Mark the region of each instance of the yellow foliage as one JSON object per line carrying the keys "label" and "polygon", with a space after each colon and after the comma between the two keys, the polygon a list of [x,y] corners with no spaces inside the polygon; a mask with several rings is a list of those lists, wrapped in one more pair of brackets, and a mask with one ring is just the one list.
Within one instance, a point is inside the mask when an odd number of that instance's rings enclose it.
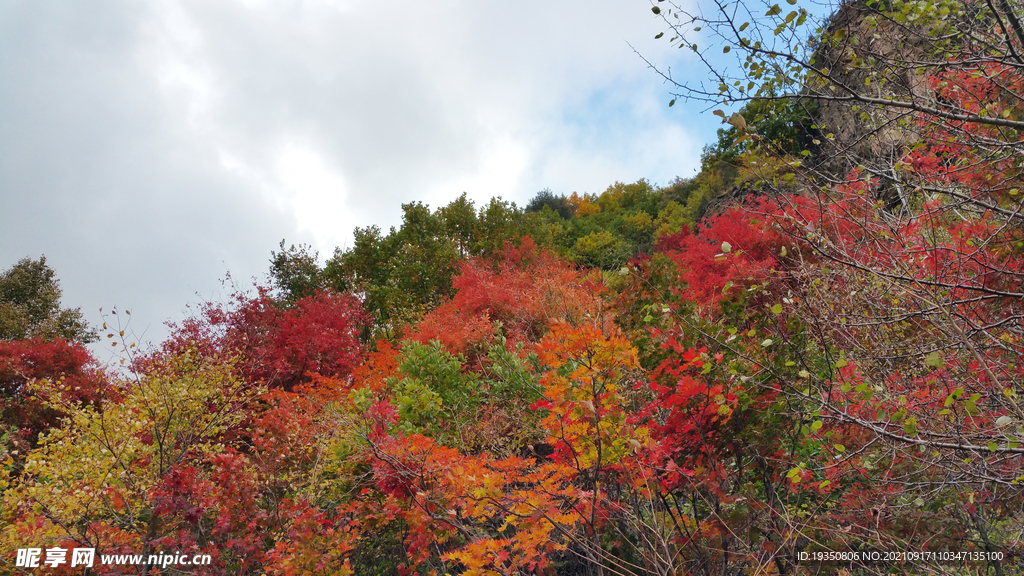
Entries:
{"label": "yellow foliage", "polygon": [[573,192],[568,199],[569,205],[573,207],[574,213],[577,218],[599,213],[601,210],[599,206],[595,204],[597,197],[592,194],[580,194]]}
{"label": "yellow foliage", "polygon": [[[17,524],[8,527],[0,538],[0,551],[24,545],[25,531],[33,535],[35,545],[45,545],[66,538],[83,538],[83,534],[69,533],[99,521],[118,527],[128,542],[142,542],[152,511],[149,493],[175,465],[189,458],[209,456],[223,450],[220,433],[241,421],[240,408],[260,392],[235,380],[229,363],[199,358],[188,352],[158,362],[139,380],[122,382],[123,398],[106,403],[100,410],[90,405],[80,405],[63,396],[58,383],[46,382],[36,383],[37,388],[47,388],[50,406],[68,415],[62,426],[41,438],[40,445],[28,455],[22,475],[11,489],[4,493],[2,507],[13,514],[22,513]],[[36,514],[25,514],[30,507]]]}
{"label": "yellow foliage", "polygon": [[650,231],[654,227],[654,222],[652,218],[648,213],[641,211],[629,214],[626,214],[623,218],[624,225],[633,230],[641,233]]}
{"label": "yellow foliage", "polygon": [[659,238],[663,236],[680,232],[682,228],[692,222],[685,207],[674,201],[670,201],[659,213],[657,219],[653,222],[656,227],[655,238]]}
{"label": "yellow foliage", "polygon": [[608,267],[616,264],[625,259],[628,252],[628,246],[608,230],[602,230],[578,238],[573,248],[574,257],[575,261],[586,266]]}

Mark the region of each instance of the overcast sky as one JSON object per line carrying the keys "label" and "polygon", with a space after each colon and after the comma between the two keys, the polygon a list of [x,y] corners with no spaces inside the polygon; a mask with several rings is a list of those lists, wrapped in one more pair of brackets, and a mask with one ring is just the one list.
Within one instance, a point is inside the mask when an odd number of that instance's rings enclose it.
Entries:
{"label": "overcast sky", "polygon": [[134,330],[159,341],[166,333],[162,322],[182,318],[187,303],[222,296],[220,281],[227,272],[244,281],[266,275],[270,253],[282,241],[313,244],[325,256],[350,242],[353,227],[376,224],[386,229],[400,221],[401,203],[420,200],[436,208],[467,192],[478,204],[495,195],[523,204],[539,190],[600,192],[613,182],[646,178],[656,183],[694,174],[702,146],[713,138],[719,120],[696,106],[667,108],[668,89],[626,43],[678,74],[694,66],[683,53],[652,37],[662,29],[647,0],[432,0],[383,2],[367,0],[0,0],[0,270],[24,257],[44,254],[62,282],[65,306],[80,306],[90,322],[100,323],[99,308],[132,309]]}

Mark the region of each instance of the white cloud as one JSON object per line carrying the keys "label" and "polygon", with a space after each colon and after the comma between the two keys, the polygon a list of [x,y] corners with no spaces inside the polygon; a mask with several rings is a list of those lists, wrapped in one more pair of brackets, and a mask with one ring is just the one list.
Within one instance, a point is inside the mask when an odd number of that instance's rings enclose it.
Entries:
{"label": "white cloud", "polygon": [[346,235],[359,223],[351,214],[345,183],[342,177],[325,166],[323,160],[315,151],[289,144],[285,149],[278,160],[277,172],[285,190],[291,194],[290,205],[295,214],[300,231],[307,231],[314,236],[316,245],[324,251],[344,243],[347,239]]}
{"label": "white cloud", "polygon": [[480,204],[496,194],[523,204],[541,188],[598,192],[614,181],[644,177],[660,182],[691,172],[716,123],[666,108],[666,89],[625,43],[630,42],[656,61],[681,57],[679,52],[651,39],[660,29],[645,0],[479,2],[470,0],[372,2],[368,0],[158,0],[150,1],[12,2],[0,6],[0,200],[0,267],[26,255],[47,254],[63,281],[68,304],[81,305],[92,320],[97,307],[132,306],[154,326],[178,313],[195,291],[207,296],[227,269],[240,279],[264,274],[270,252],[280,240],[314,243],[323,253],[349,242],[354,225],[397,225],[401,203],[420,199],[436,207],[466,192]]}

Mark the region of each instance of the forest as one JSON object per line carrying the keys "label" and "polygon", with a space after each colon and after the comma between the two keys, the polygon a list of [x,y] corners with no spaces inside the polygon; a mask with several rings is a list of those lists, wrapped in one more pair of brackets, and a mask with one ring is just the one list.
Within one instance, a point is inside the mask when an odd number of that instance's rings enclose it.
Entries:
{"label": "forest", "polygon": [[[650,5],[666,40],[707,65],[710,82],[682,82],[652,63],[679,99],[703,101],[724,122],[717,141],[704,148],[700,174],[663,184],[615,182],[601,194],[538,192],[525,207],[498,198],[478,207],[465,195],[442,207],[405,204],[401,226],[356,228],[352,246],[323,259],[309,246],[282,243],[270,256],[267,278],[170,325],[170,338],[152,347],[134,342],[127,310],[108,310],[103,325],[89,326],[78,309],[61,307],[59,282],[44,258],[20,260],[0,276],[0,574],[82,574],[81,566],[15,565],[18,548],[95,548],[98,554],[209,554],[204,566],[94,565],[87,574],[596,575],[1004,575],[1024,572],[1024,363],[1024,29],[1017,0],[855,0],[820,18],[793,0],[783,3],[723,2],[694,14],[684,4],[658,0]],[[120,363],[105,367],[85,346],[96,340],[119,353]]]}

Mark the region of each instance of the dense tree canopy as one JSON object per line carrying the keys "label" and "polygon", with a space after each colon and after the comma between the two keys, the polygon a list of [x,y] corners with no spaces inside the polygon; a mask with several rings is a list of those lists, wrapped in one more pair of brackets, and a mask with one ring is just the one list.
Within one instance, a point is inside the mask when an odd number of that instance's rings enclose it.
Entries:
{"label": "dense tree canopy", "polygon": [[[355,244],[322,263],[308,246],[284,248],[272,255],[269,284],[202,307],[199,315],[177,325],[170,340],[128,363],[128,372],[106,376],[31,340],[6,342],[4,418],[20,418],[21,438],[2,445],[0,543],[5,571],[19,546],[91,546],[106,554],[177,550],[213,556],[196,574],[523,575],[1016,574],[1024,563],[1024,413],[1019,405],[1024,375],[1024,231],[1020,139],[1024,60],[1019,4],[1003,2],[849,2],[821,23],[795,0],[788,12],[776,4],[725,3],[695,17],[666,1],[652,4],[679,42],[710,64],[718,87],[680,86],[680,95],[743,104],[735,113],[718,112],[727,126],[706,150],[701,174],[665,184],[615,182],[600,194],[541,192],[523,209],[497,198],[479,208],[464,195],[440,209],[406,203],[400,228],[357,228]],[[724,68],[686,37],[700,27],[741,58],[736,69]],[[97,565],[96,573],[146,572],[147,567]]]}
{"label": "dense tree canopy", "polygon": [[45,406],[41,398],[28,390],[33,379],[62,379],[69,389],[68,397],[80,403],[95,404],[107,393],[106,383],[93,356],[82,344],[97,340],[97,332],[85,322],[79,309],[62,308],[60,304],[61,292],[55,273],[46,263],[45,256],[36,261],[25,257],[0,275],[0,455],[6,446],[23,451],[35,445],[38,435],[56,425],[64,413]]}
{"label": "dense tree canopy", "polygon": [[61,308],[60,301],[62,292],[54,272],[46,263],[46,259],[44,255],[37,260],[26,258],[20,260],[13,266],[0,274],[0,340],[21,340],[29,338],[59,339],[87,343],[97,340],[97,333],[84,320],[80,309]]}

